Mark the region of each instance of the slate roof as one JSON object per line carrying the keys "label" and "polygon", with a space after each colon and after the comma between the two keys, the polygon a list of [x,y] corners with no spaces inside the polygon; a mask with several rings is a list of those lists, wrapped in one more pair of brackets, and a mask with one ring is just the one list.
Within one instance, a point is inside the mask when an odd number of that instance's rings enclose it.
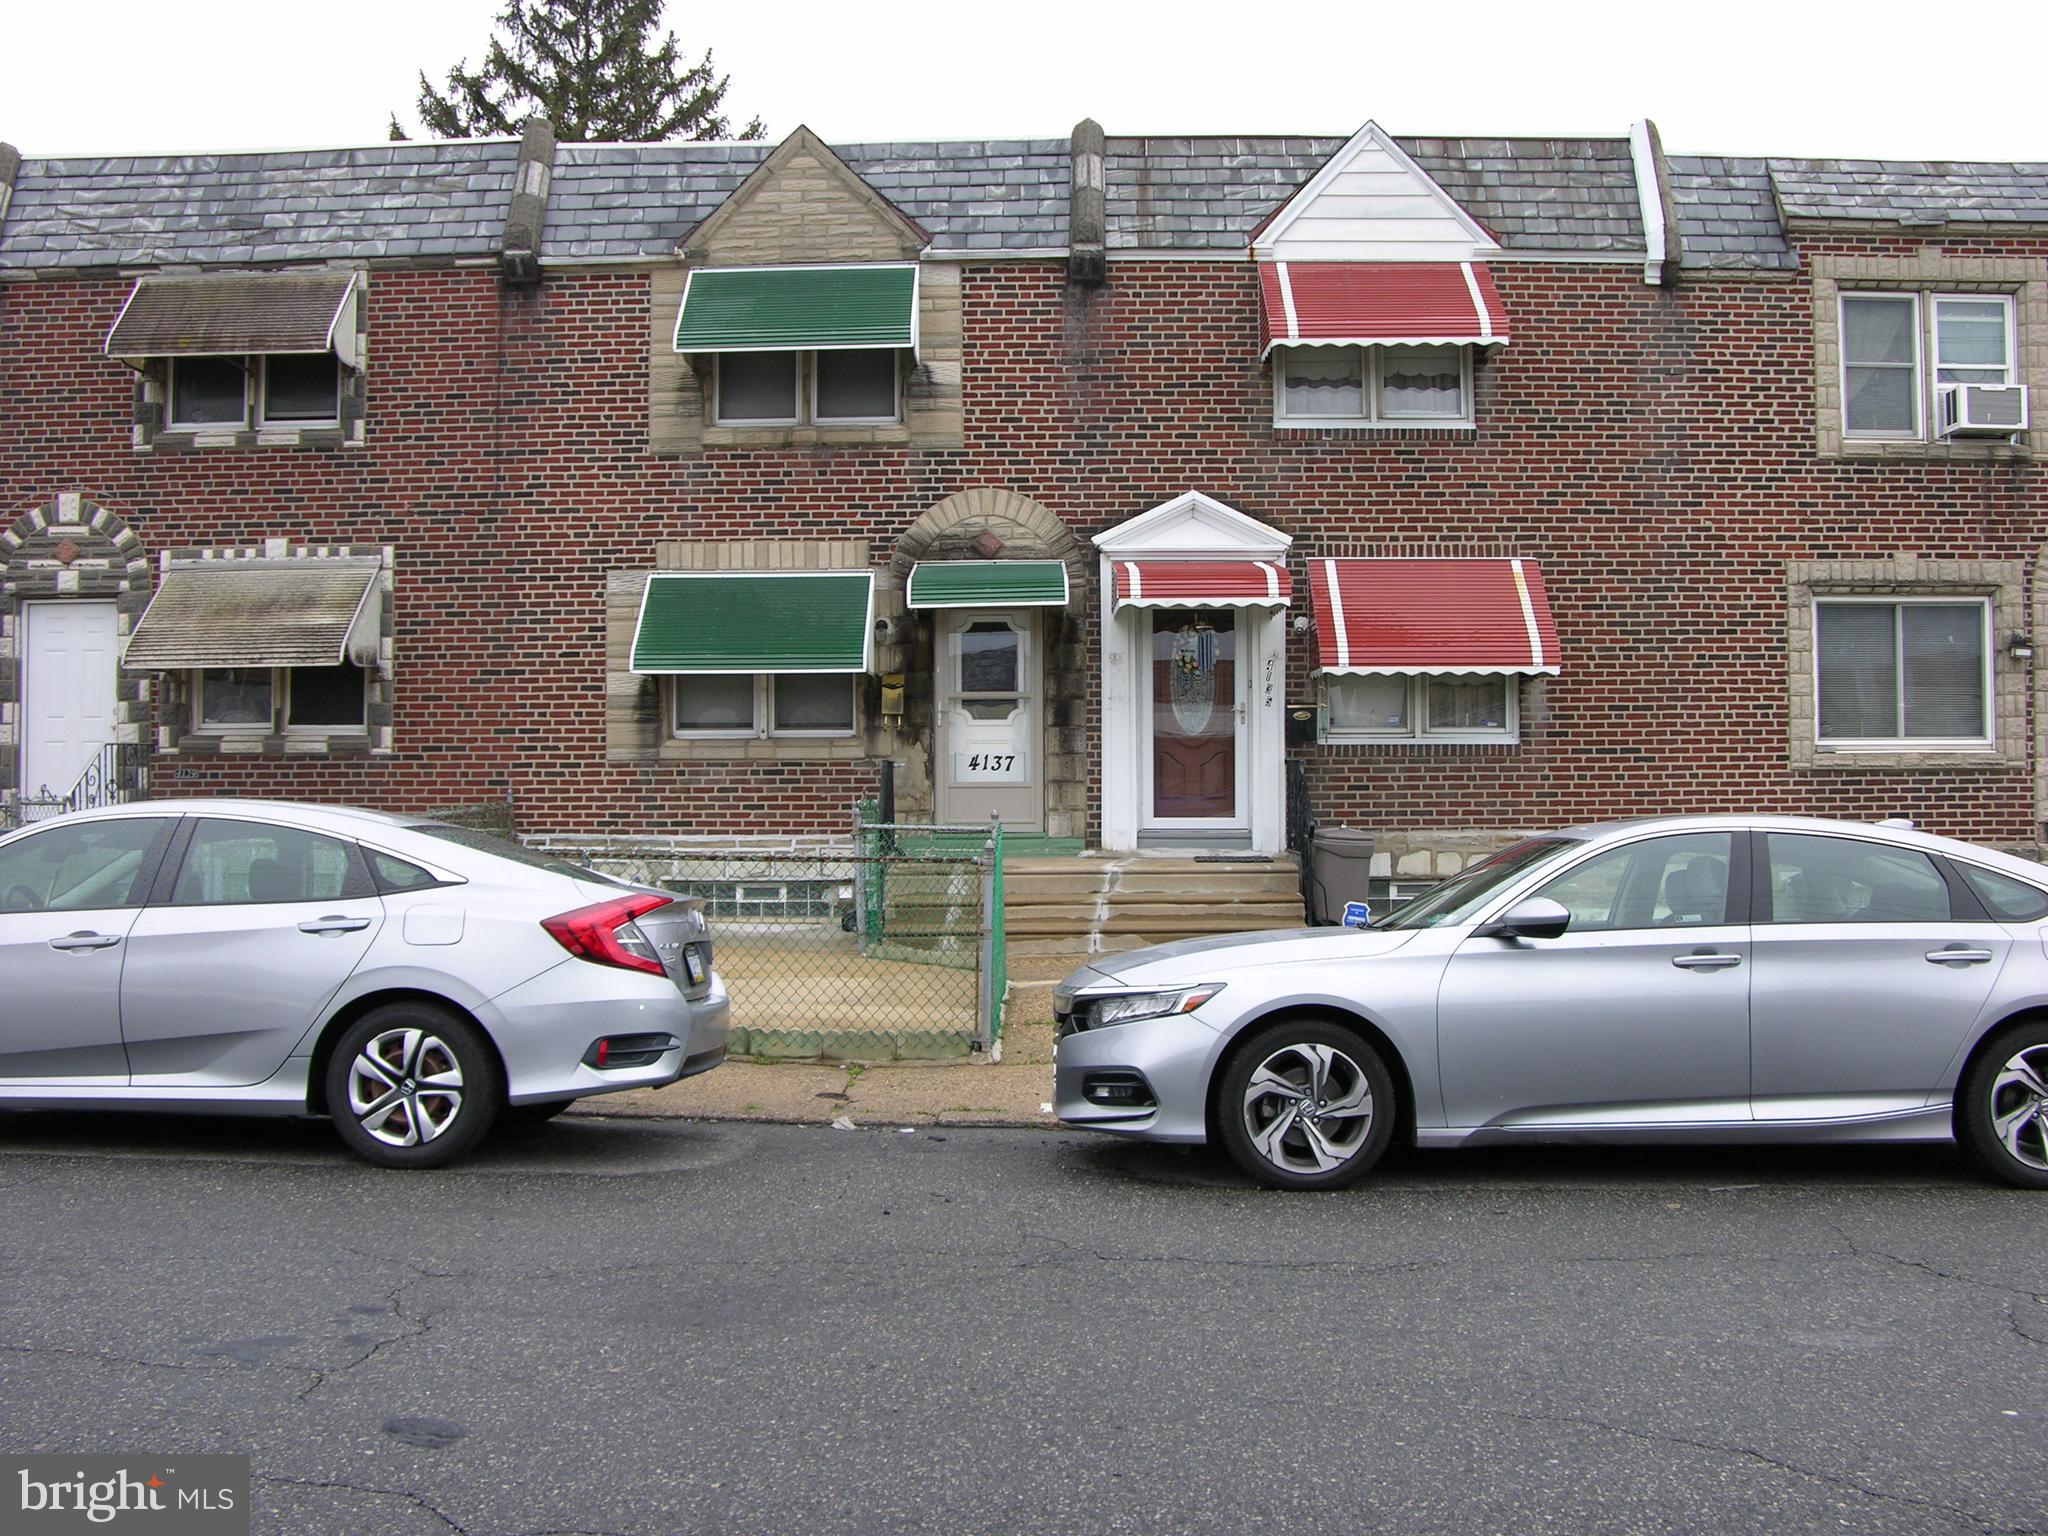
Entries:
{"label": "slate roof", "polygon": [[1786,217],[1830,222],[1871,220],[1909,225],[2048,224],[2048,164],[1937,163],[1774,159],[1768,163]]}
{"label": "slate roof", "polygon": [[[1111,249],[1242,249],[1260,224],[1347,141],[1341,138],[1111,138],[1106,142],[1109,242]],[[1641,251],[1644,241],[1628,140],[1579,140],[1408,138],[1396,140],[1459,204],[1509,248]]]}
{"label": "slate roof", "polygon": [[384,145],[341,149],[102,159],[24,160],[0,234],[0,266],[66,267],[189,263],[270,263],[338,257],[485,257],[495,253],[511,191],[518,144],[508,140]]}
{"label": "slate roof", "polygon": [[[1070,177],[1065,139],[833,146],[850,168],[933,236],[934,248],[943,251],[1063,249]],[[559,145],[541,258],[665,255],[724,200],[774,148],[765,144]]]}
{"label": "slate roof", "polygon": [[1794,271],[1798,263],[1787,242],[1774,199],[1769,163],[1765,160],[1672,155],[1667,157],[1671,191],[1682,239],[1683,267],[1689,269],[1733,268]]}
{"label": "slate roof", "polygon": [[[486,258],[494,255],[508,206],[518,145],[510,139],[213,155],[24,161],[0,235],[0,268],[176,264],[262,264],[343,258]],[[1796,269],[1781,218],[1912,226],[2048,224],[2048,165],[1796,160],[1675,155],[1668,161],[1688,268]],[[1333,136],[1111,137],[1105,146],[1109,245],[1116,250],[1242,251],[1256,227],[1345,142]],[[1634,252],[1644,243],[1627,139],[1496,139],[1413,137],[1398,142],[1509,249]],[[932,235],[939,253],[1056,251],[1065,247],[1070,173],[1065,139],[840,145],[847,163]],[[565,145],[558,147],[542,259],[664,256],[771,152],[767,144]]]}

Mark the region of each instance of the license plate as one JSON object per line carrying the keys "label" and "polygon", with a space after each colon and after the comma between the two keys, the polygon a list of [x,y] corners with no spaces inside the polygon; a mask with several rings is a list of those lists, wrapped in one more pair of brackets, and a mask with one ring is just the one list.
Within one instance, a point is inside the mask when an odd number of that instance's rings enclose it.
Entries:
{"label": "license plate", "polygon": [[694,986],[703,984],[706,980],[708,973],[701,955],[695,945],[685,947],[683,954],[684,967],[690,984]]}

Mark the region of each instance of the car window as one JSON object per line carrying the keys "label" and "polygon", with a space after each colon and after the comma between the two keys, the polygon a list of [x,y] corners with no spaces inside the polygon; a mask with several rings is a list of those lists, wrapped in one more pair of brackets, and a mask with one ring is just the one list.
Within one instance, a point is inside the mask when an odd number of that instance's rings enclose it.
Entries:
{"label": "car window", "polygon": [[390,894],[428,888],[440,883],[433,873],[413,863],[380,851],[366,848],[365,852],[368,858],[373,877],[381,893]]}
{"label": "car window", "polygon": [[1964,863],[1955,863],[1956,867],[1993,916],[2006,921],[2025,922],[2048,916],[2048,894],[2021,880]]}
{"label": "car window", "polygon": [[0,848],[0,913],[117,908],[138,905],[142,899],[141,878],[146,855],[168,822],[165,818],[135,817],[50,827]]}
{"label": "car window", "polygon": [[1727,832],[1674,835],[1632,843],[1590,859],[1546,884],[1535,894],[1559,901],[1571,914],[1570,932],[1718,925],[1726,921],[1732,838]]}
{"label": "car window", "polygon": [[343,898],[349,885],[350,860],[347,845],[337,839],[293,828],[263,823],[207,819],[200,821],[190,841],[171,899],[175,905],[197,905],[325,901]]}
{"label": "car window", "polygon": [[1510,846],[1430,890],[1375,926],[1385,929],[1425,928],[1460,922],[1470,917],[1500,889],[1544,861],[1561,856],[1581,845],[1577,839],[1551,837],[1532,839]]}
{"label": "car window", "polygon": [[1948,887],[1930,858],[1916,850],[1840,837],[1771,833],[1767,838],[1773,923],[1824,923],[1946,921],[1952,916]]}

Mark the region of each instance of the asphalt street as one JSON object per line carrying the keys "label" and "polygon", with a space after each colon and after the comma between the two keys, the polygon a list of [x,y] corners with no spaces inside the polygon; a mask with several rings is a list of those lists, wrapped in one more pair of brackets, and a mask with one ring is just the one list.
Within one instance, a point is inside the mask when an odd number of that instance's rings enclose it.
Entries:
{"label": "asphalt street", "polygon": [[435,1533],[1230,1532],[2024,1532],[2048,1525],[2048,1200],[1981,1184],[1946,1150],[1407,1153],[1357,1190],[1315,1198],[1257,1192],[1213,1158],[1055,1132],[814,1128],[575,1117],[501,1141],[441,1174],[385,1174],[349,1161],[323,1126],[0,1114],[0,1437],[12,1452],[250,1453],[258,1532]]}

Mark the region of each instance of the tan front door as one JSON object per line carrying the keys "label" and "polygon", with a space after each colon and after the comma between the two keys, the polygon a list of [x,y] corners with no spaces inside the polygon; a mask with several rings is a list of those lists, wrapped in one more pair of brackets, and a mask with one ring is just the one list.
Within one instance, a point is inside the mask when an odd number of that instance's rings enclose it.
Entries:
{"label": "tan front door", "polygon": [[944,823],[982,825],[998,814],[1007,831],[1039,832],[1043,829],[1042,693],[1036,610],[958,610],[941,613],[937,634],[938,751],[935,767],[939,817]]}

